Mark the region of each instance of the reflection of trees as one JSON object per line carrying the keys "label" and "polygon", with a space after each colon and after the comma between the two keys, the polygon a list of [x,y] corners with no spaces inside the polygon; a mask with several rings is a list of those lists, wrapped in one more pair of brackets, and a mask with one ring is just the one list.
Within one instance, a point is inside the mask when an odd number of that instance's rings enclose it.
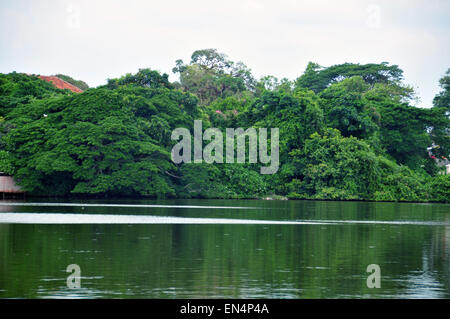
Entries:
{"label": "reflection of trees", "polygon": [[[65,291],[66,270],[67,264],[76,263],[81,266],[83,279],[81,293],[110,297],[230,297],[316,298],[407,295],[417,294],[417,285],[431,286],[437,283],[441,286],[438,296],[449,290],[449,248],[450,238],[449,227],[440,226],[370,225],[341,225],[0,225],[0,297],[37,297],[43,294],[57,294]],[[277,213],[281,218],[300,219],[385,219],[398,220],[405,219],[413,208],[418,219],[431,219],[430,206],[371,203],[282,202],[287,209]],[[381,266],[382,289],[367,289],[366,284],[366,266],[375,263]],[[261,217],[276,219],[274,211],[261,211]],[[236,217],[236,211],[220,212],[222,218]],[[253,218],[260,213],[250,212]]]}
{"label": "reflection of trees", "polygon": [[[440,298],[444,297],[448,298],[448,292],[450,292],[450,227],[446,226],[436,226],[433,231],[429,234],[428,238],[422,242],[421,257],[422,262],[420,267],[409,271],[403,278],[405,295],[410,296],[414,296],[424,298]],[[443,294],[443,292],[447,292],[447,295]]]}
{"label": "reflection of trees", "polygon": [[449,258],[448,246],[449,242],[449,227],[442,227],[432,233],[432,238],[429,243],[424,243],[422,254],[422,268],[416,271],[412,271],[406,275],[404,280],[406,287],[405,289],[406,295],[411,295],[422,298],[437,298],[442,297],[442,291],[450,291],[449,278],[449,271],[450,267]]}
{"label": "reflection of trees", "polygon": [[436,275],[436,280],[445,286],[445,291],[450,291],[450,226],[445,227],[439,227],[433,234],[430,247],[423,254],[427,256],[423,260],[429,263],[424,265],[424,269],[426,268],[428,271]]}

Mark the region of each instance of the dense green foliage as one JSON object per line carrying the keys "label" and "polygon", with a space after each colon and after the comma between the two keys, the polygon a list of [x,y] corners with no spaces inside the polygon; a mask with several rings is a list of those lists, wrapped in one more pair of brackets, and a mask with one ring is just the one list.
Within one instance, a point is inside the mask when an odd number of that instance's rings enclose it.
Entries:
{"label": "dense green foliage", "polygon": [[296,86],[310,89],[316,93],[318,93],[324,90],[332,84],[354,76],[360,76],[367,84],[372,86],[381,83],[393,85],[399,85],[402,78],[403,71],[396,65],[389,66],[387,62],[384,62],[380,64],[368,64],[364,65],[347,63],[324,68],[317,64],[310,62],[307,67],[303,75],[296,80]]}
{"label": "dense green foliage", "polygon": [[12,155],[16,170],[14,174],[24,188],[31,192],[41,194],[66,194],[70,193],[91,194],[108,194],[158,196],[175,195],[166,172],[173,170],[170,154],[167,150],[171,130],[176,127],[189,125],[193,121],[192,114],[196,99],[188,94],[163,88],[150,88],[131,85],[119,87],[114,90],[100,88],[83,93],[66,96],[59,96],[22,105],[9,113],[9,122],[12,126],[4,140],[6,149]]}
{"label": "dense green foliage", "polygon": [[449,111],[450,105],[450,69],[448,69],[445,76],[439,81],[440,85],[443,90],[434,98],[433,103],[435,107],[439,107],[444,108],[448,111]]}
{"label": "dense green foliage", "polygon": [[207,105],[218,98],[225,98],[234,95],[240,95],[240,93],[253,88],[255,81],[250,71],[242,62],[236,63],[229,61],[225,55],[217,52],[215,49],[197,50],[192,55],[190,65],[185,65],[182,60],[177,60],[173,73],[180,73],[180,84],[183,89],[192,93],[198,96],[201,105]]}
{"label": "dense green foliage", "polygon": [[16,72],[8,74],[0,74],[0,116],[4,117],[8,113],[19,105],[23,104],[27,104],[35,100],[48,98],[54,95],[60,95],[66,93],[54,87],[51,83],[41,80],[36,76],[29,76],[24,74],[14,73]]}
{"label": "dense green foliage", "polygon": [[[294,198],[407,201],[450,201],[448,190],[449,178],[429,155],[426,149],[435,143],[433,154],[442,164],[450,152],[449,135],[449,73],[440,81],[443,91],[436,96],[433,107],[425,109],[410,105],[415,92],[402,82],[402,69],[387,63],[362,65],[349,63],[325,68],[310,62],[303,74],[295,81],[267,76],[257,80],[243,63],[235,63],[214,49],[195,50],[188,65],[179,59],[173,71],[179,75],[180,82],[170,83],[168,75],[147,69],[115,79],[109,79],[106,85],[78,94],[56,89],[50,84],[35,77],[14,73],[0,76],[0,171],[12,174],[24,189],[34,194],[50,195],[145,196],[151,197],[254,198],[279,195]],[[172,146],[171,133],[175,128],[184,127],[191,131],[195,119],[203,120],[203,128],[215,127],[224,132],[226,128],[280,128],[280,168],[275,175],[261,175],[257,164],[174,164],[170,157]]]}

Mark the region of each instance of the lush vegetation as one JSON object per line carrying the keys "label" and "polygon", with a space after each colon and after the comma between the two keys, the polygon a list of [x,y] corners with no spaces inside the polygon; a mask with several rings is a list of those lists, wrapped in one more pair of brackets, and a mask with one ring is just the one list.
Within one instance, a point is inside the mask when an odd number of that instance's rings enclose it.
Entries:
{"label": "lush vegetation", "polygon": [[[439,81],[442,88],[430,108],[418,108],[412,105],[415,98],[414,90],[403,82],[403,71],[397,66],[386,63],[361,65],[347,63],[326,68],[310,62],[304,73],[294,81],[267,76],[255,79],[246,64],[232,62],[224,55],[212,49],[195,51],[189,64],[177,59],[173,72],[179,75],[179,82],[170,83],[168,75],[147,69],[115,79],[109,79],[106,85],[77,94],[56,89],[50,84],[32,76],[14,73],[0,76],[0,171],[12,174],[23,189],[33,194],[66,196],[72,195],[224,198],[249,198],[285,196],[291,198],[408,201],[450,201],[450,175],[442,175],[442,168],[435,164],[437,159],[444,161],[450,152],[450,106],[449,101],[450,71]],[[172,146],[171,133],[175,128],[184,127],[192,131],[194,119],[203,119],[203,128],[216,127],[225,132],[225,128],[280,127],[280,168],[275,175],[261,175],[256,164],[174,164],[170,157]],[[427,150],[434,143],[432,158]]]}

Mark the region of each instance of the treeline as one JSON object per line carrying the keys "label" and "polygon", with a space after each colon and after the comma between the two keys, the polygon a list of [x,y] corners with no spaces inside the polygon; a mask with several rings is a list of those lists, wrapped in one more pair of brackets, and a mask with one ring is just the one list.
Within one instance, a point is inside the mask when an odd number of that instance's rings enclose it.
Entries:
{"label": "treeline", "polygon": [[[85,92],[78,94],[56,89],[50,84],[35,77],[16,73],[0,74],[0,171],[13,175],[22,188],[35,195],[65,196],[74,195],[115,196],[139,196],[163,198],[252,198],[285,196],[289,198],[317,199],[412,201],[450,201],[450,176],[441,174],[437,159],[444,162],[449,153],[450,105],[449,101],[450,69],[440,81],[442,90],[434,99],[432,107],[425,109],[412,106],[415,98],[414,90],[403,82],[403,71],[397,66],[386,63],[361,65],[349,63],[326,68],[310,62],[304,73],[294,81],[267,76],[256,80],[245,63],[231,61],[224,55],[212,49],[194,51],[189,64],[177,59],[173,72],[179,75],[179,82],[170,83],[168,75],[147,69],[115,79],[109,79],[106,85],[95,88],[83,87]],[[173,164],[169,154],[176,141],[171,141],[171,132],[177,127],[185,127],[192,131],[195,119],[202,119],[204,129],[210,127],[224,128],[276,127],[280,129],[280,168],[276,175],[261,175],[256,164]]]}

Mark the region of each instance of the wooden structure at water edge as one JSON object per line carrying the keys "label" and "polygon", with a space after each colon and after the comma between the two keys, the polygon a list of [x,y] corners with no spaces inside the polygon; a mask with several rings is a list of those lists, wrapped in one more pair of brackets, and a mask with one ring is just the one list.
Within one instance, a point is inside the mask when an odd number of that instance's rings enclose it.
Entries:
{"label": "wooden structure at water edge", "polygon": [[0,192],[2,195],[3,200],[7,197],[25,196],[25,192],[16,184],[13,177],[6,174],[2,172],[0,172]]}

